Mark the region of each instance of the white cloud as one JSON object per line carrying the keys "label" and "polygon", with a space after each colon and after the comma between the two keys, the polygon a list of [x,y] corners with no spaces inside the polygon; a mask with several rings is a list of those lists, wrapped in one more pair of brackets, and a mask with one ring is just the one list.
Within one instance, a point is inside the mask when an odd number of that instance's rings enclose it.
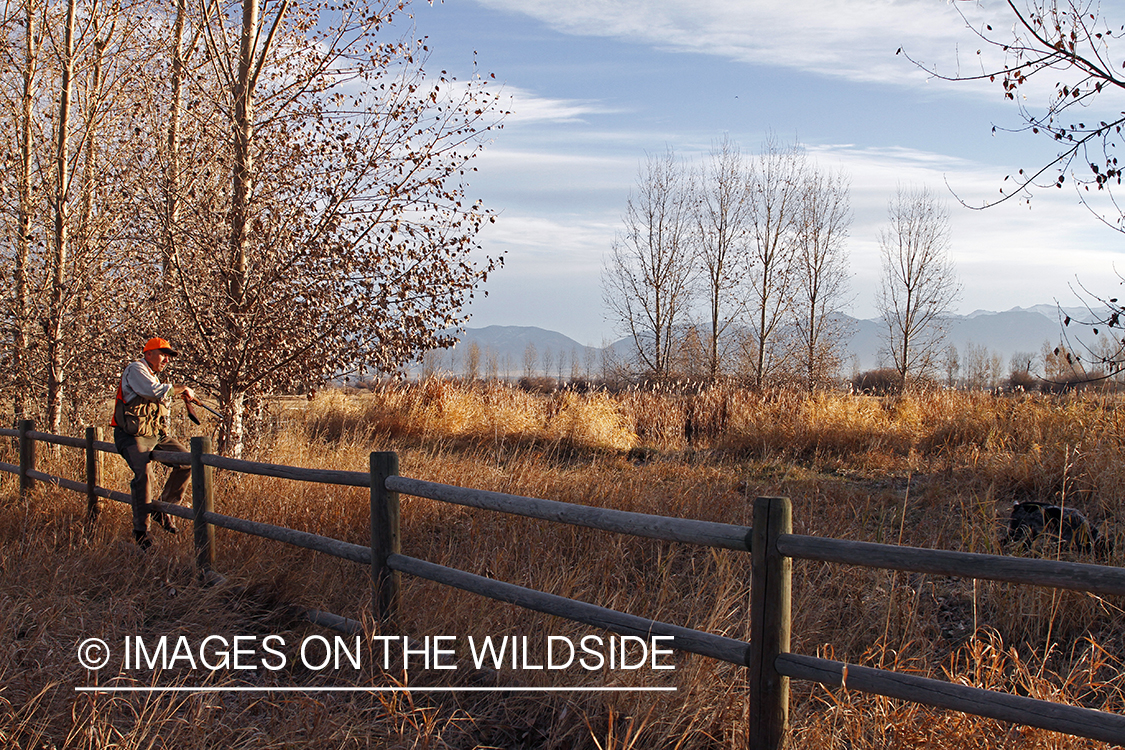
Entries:
{"label": "white cloud", "polygon": [[[976,56],[974,37],[953,5],[929,0],[792,0],[783,4],[770,0],[621,0],[613,3],[600,0],[478,0],[486,6],[529,15],[562,32],[580,35],[619,37],[642,41],[666,49],[717,55],[745,62],[787,67],[854,80],[899,83],[924,79],[926,75],[894,52],[901,46],[921,61],[946,63],[948,72],[955,72],[957,46],[961,45],[967,73],[972,71]],[[961,3],[960,7],[978,25],[985,15],[977,4]]]}
{"label": "white cloud", "polygon": [[576,266],[600,268],[601,255],[612,241],[616,227],[613,223],[580,216],[550,218],[517,214],[503,215],[482,234],[482,239],[491,246],[521,249],[521,264],[524,258],[537,269],[545,270],[542,264],[556,265],[572,269]]}
{"label": "white cloud", "polygon": [[538,96],[528,91],[508,86],[501,95],[505,108],[512,112],[504,119],[507,125],[520,125],[534,123],[553,122],[557,123],[582,121],[586,115],[607,113],[615,111],[593,101],[554,99]]}

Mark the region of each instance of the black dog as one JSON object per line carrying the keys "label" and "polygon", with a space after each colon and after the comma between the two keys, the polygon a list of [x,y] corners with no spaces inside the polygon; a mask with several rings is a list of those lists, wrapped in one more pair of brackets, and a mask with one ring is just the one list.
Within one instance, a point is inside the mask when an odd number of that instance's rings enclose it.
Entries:
{"label": "black dog", "polygon": [[1004,541],[1004,546],[1029,549],[1040,536],[1048,535],[1052,543],[1081,552],[1094,552],[1101,555],[1108,551],[1106,540],[1081,512],[1073,508],[1033,501],[1015,503],[1013,507]]}

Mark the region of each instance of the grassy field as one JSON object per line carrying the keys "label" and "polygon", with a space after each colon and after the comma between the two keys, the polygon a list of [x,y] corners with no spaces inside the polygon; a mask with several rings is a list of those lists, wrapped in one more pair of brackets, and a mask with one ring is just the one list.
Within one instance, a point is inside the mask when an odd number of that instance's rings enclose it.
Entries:
{"label": "grassy field", "polygon": [[[505,386],[436,381],[360,392],[323,392],[314,402],[271,401],[253,458],[277,463],[364,471],[370,450],[397,450],[404,475],[452,484],[656,514],[749,524],[751,499],[760,495],[789,495],[797,533],[997,554],[1012,501],[1035,499],[1067,503],[1116,533],[1125,481],[1121,403],[1111,396],[1006,396],[938,391],[896,399],[715,389],[695,393],[657,392],[528,394]],[[408,748],[744,748],[746,685],[741,669],[690,655],[676,655],[674,672],[480,670],[380,672],[369,657],[360,671],[216,671],[209,684],[269,686],[408,684],[423,686],[676,686],[677,693],[235,693],[161,696],[75,694],[75,685],[199,685],[200,672],[155,673],[110,669],[88,674],[75,660],[76,644],[91,636],[119,645],[125,636],[283,635],[289,643],[324,631],[299,621],[300,608],[315,608],[370,622],[370,580],[361,566],[218,530],[218,566],[228,582],[205,588],[194,580],[190,538],[160,534],[147,556],[131,545],[127,507],[109,502],[96,528],[84,528],[80,495],[43,488],[21,502],[10,474],[0,486],[0,745],[31,748],[375,747]],[[793,650],[1120,712],[1125,711],[1125,621],[1119,600],[1026,587],[797,562],[794,566]],[[402,523],[403,553],[522,585],[736,638],[747,638],[747,555],[630,538],[405,498]],[[860,694],[793,683],[792,748],[1092,748],[1106,745]],[[368,525],[367,491],[216,472],[217,511],[365,544]],[[440,635],[582,636],[592,629],[407,578],[398,632],[417,638]],[[57,457],[41,446],[41,462],[65,476],[81,477],[81,453],[65,450]],[[126,491],[129,477],[123,461],[110,457],[105,485]],[[1121,565],[1122,543],[1106,562]]]}

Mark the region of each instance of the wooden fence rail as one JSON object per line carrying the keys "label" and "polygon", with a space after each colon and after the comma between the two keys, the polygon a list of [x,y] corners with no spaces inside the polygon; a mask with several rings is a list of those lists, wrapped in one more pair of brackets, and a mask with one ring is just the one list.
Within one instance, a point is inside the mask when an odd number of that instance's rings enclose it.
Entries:
{"label": "wooden fence rail", "polygon": [[901,673],[853,665],[802,655],[785,653],[778,656],[776,664],[779,673],[795,679],[802,679],[836,687],[845,687],[849,689],[919,703],[1118,744],[1125,742],[1125,717],[1115,714]]}
{"label": "wooden fence rail", "polygon": [[[399,605],[400,574],[411,575],[533,610],[627,635],[671,637],[671,647],[747,667],[750,745],[753,750],[776,750],[784,745],[788,722],[788,679],[801,679],[1125,745],[1125,716],[910,675],[790,653],[791,565],[797,559],[1026,584],[1109,595],[1125,595],[1125,569],[1096,565],[926,549],[793,535],[789,498],[756,498],[753,527],[634,513],[451,486],[399,476],[397,454],[372,452],[368,472],[311,469],[231,459],[211,454],[209,438],[192,438],[190,453],[153,451],[153,460],[192,467],[192,508],[154,502],[160,510],[192,521],[199,572],[211,573],[215,562],[214,527],[254,535],[371,566],[373,611],[377,617],[392,621]],[[749,552],[752,563],[749,642],[645,618],[492,579],[400,554],[399,494],[630,535]],[[371,546],[216,513],[211,472],[214,468],[293,480],[371,488]],[[14,429],[0,429],[0,435],[19,438],[19,465],[0,463],[0,471],[18,474],[22,494],[39,480],[87,495],[90,519],[96,518],[98,497],[129,504],[130,495],[101,487],[98,453],[117,453],[113,444],[101,440],[100,430],[88,427],[85,438],[62,437],[36,431],[29,420]],[[85,482],[48,475],[36,470],[35,442],[86,449]],[[358,622],[327,613],[309,612],[310,621],[353,632],[361,627]]]}
{"label": "wooden fence rail", "polygon": [[787,534],[782,534],[777,541],[778,550],[788,557],[852,565],[975,579],[990,580],[1072,590],[1104,595],[1125,595],[1125,569],[1113,567],[1052,560],[938,550]]}
{"label": "wooden fence rail", "polygon": [[391,475],[386,480],[387,488],[397,492],[454,504],[502,512],[561,523],[668,541],[674,541],[749,552],[751,530],[746,527],[720,523],[643,514],[465,488]]}

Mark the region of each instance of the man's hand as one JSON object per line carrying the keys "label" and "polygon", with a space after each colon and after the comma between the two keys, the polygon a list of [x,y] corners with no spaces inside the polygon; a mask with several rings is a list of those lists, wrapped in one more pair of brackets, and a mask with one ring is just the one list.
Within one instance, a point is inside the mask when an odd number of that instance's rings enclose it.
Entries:
{"label": "man's hand", "polygon": [[184,384],[179,386],[174,386],[173,391],[175,396],[183,398],[187,402],[191,402],[195,400],[194,390]]}

